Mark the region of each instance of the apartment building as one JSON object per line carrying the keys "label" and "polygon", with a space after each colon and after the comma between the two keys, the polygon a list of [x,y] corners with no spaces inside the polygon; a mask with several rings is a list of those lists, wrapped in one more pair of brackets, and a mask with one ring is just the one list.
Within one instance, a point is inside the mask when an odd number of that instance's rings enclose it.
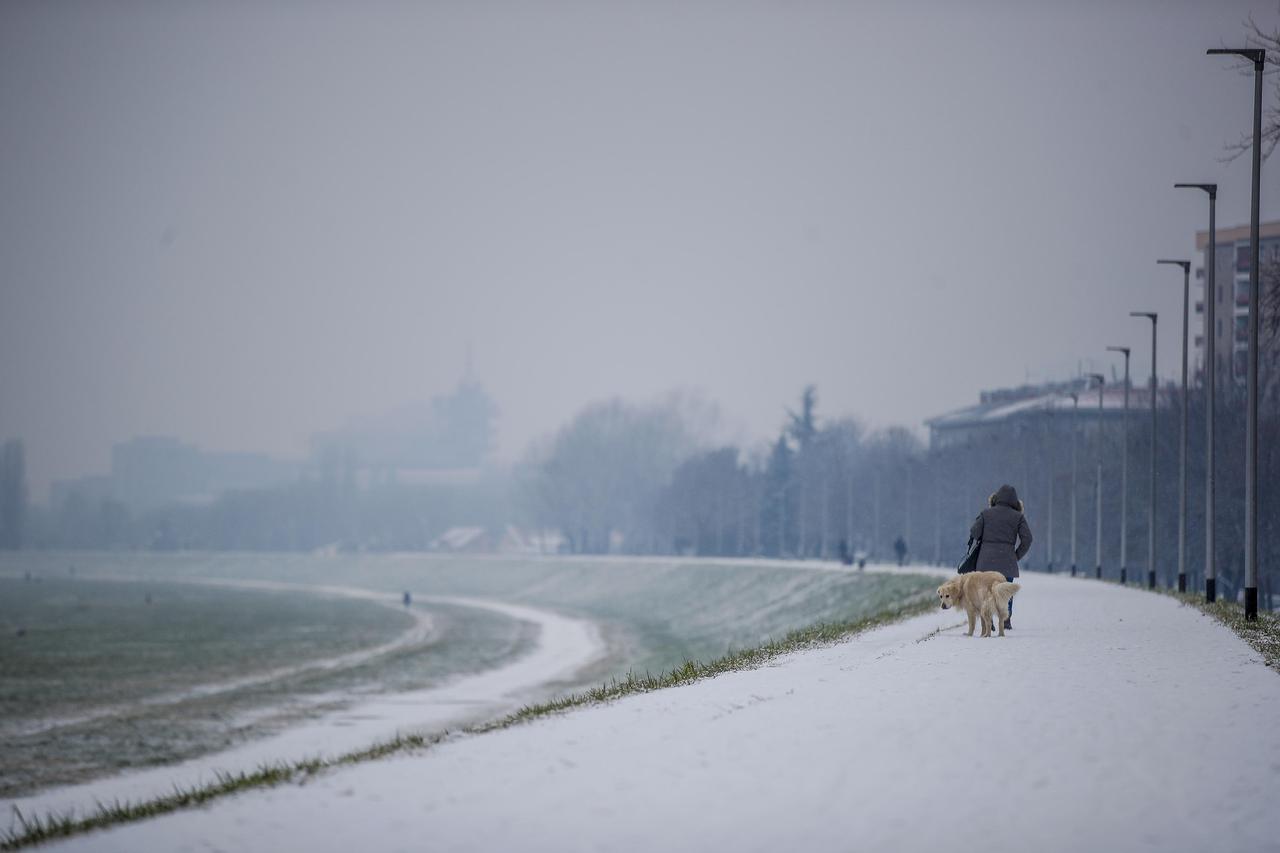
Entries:
{"label": "apartment building", "polygon": [[[1221,377],[1229,377],[1244,383],[1247,373],[1248,321],[1250,308],[1249,299],[1249,282],[1251,258],[1250,227],[1246,225],[1217,230],[1216,259],[1215,330],[1206,329],[1205,291],[1208,279],[1207,274],[1209,231],[1199,231],[1196,235],[1196,247],[1201,259],[1194,275],[1201,291],[1195,296],[1193,327],[1194,369],[1197,375],[1202,374],[1205,362],[1206,338],[1212,339],[1212,348],[1216,355]],[[1260,224],[1260,264],[1263,276],[1267,275],[1269,265],[1280,265],[1280,220]]]}

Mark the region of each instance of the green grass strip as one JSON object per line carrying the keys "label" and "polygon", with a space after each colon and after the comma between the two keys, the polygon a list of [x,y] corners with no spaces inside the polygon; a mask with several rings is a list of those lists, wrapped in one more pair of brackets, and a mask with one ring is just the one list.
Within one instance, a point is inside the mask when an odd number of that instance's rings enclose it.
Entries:
{"label": "green grass strip", "polygon": [[1194,607],[1223,623],[1260,654],[1268,667],[1280,672],[1280,613],[1260,610],[1255,621],[1246,620],[1242,604],[1220,599],[1211,604],[1205,601],[1202,594],[1161,590],[1186,605]]}
{"label": "green grass strip", "polygon": [[[373,761],[390,755],[431,748],[450,736],[447,731],[432,736],[402,735],[359,751],[330,759],[316,758],[289,763],[266,764],[253,771],[217,774],[213,782],[184,789],[175,785],[173,793],[153,799],[136,802],[98,803],[95,813],[81,818],[71,814],[26,817],[15,806],[13,827],[0,835],[0,851],[9,851],[192,808],[232,794],[301,781],[330,768]],[[632,673],[582,693],[570,694],[545,702],[525,706],[507,716],[463,729],[464,734],[483,734],[583,706],[606,703],[625,696],[678,686],[732,671],[754,667],[791,652],[828,645],[876,628],[927,612],[937,606],[932,593],[919,593],[906,598],[906,604],[860,620],[825,622],[789,632],[780,638],[746,650],[734,650],[708,663],[689,660],[660,676]]]}
{"label": "green grass strip", "polygon": [[502,718],[467,729],[469,733],[481,733],[505,728],[537,718],[584,706],[609,702],[625,696],[678,686],[733,671],[756,667],[786,653],[832,644],[863,632],[930,611],[937,605],[932,592],[926,597],[922,593],[911,597],[906,605],[855,621],[826,622],[791,631],[782,637],[746,650],[732,650],[724,656],[707,663],[689,660],[680,666],[659,675],[629,673],[625,676],[579,694],[569,694],[547,702],[528,705]]}
{"label": "green grass strip", "polygon": [[290,763],[264,764],[255,770],[236,773],[216,772],[214,782],[183,789],[175,784],[173,793],[154,799],[136,802],[97,803],[97,811],[80,819],[71,814],[27,817],[16,806],[13,810],[15,827],[0,837],[0,850],[13,850],[110,826],[134,822],[202,805],[215,799],[249,789],[272,787],[293,781],[299,781],[328,768],[374,760],[391,754],[428,747],[447,736],[447,732],[436,736],[405,735],[332,759],[313,758]]}

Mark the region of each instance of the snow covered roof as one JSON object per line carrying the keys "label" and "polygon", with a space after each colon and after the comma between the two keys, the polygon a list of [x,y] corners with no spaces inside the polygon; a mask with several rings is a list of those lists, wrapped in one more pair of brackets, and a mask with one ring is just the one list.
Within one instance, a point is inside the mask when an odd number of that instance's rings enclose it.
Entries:
{"label": "snow covered roof", "polygon": [[[925,421],[926,426],[937,429],[998,423],[1015,417],[1037,413],[1070,413],[1075,405],[1070,395],[1073,391],[1078,395],[1080,414],[1097,414],[1098,388],[1077,384],[984,392],[984,400],[978,404],[940,415]],[[1102,408],[1106,414],[1118,414],[1124,410],[1124,389],[1122,384],[1103,385]],[[1147,388],[1130,387],[1129,404],[1131,410],[1141,410],[1150,404]],[[1160,390],[1161,404],[1165,404],[1173,386],[1166,386]]]}
{"label": "snow covered roof", "polygon": [[462,551],[472,549],[485,545],[485,531],[483,527],[467,526],[456,526],[448,529],[431,543],[431,547],[436,550],[455,551]]}

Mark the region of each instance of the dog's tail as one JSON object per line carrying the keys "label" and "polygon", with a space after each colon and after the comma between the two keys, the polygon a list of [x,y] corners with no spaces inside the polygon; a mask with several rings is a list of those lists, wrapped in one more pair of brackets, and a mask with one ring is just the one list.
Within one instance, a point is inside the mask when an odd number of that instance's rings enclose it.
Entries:
{"label": "dog's tail", "polygon": [[1001,611],[1008,606],[1008,603],[1021,588],[1020,584],[1009,582],[1001,582],[992,586],[992,593],[997,605],[997,612]]}

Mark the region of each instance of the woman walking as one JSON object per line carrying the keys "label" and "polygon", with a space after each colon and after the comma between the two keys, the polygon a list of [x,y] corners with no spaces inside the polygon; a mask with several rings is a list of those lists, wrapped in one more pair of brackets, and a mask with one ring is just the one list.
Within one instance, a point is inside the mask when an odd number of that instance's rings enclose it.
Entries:
{"label": "woman walking", "polygon": [[[978,515],[971,529],[970,538],[981,542],[976,567],[976,571],[994,571],[1002,573],[1009,582],[1019,576],[1018,561],[1026,556],[1032,541],[1032,535],[1024,514],[1022,502],[1018,499],[1016,491],[1011,485],[1004,484],[988,499],[989,506]],[[1006,630],[1011,629],[1012,603],[1010,599],[1008,613],[1003,625]]]}

